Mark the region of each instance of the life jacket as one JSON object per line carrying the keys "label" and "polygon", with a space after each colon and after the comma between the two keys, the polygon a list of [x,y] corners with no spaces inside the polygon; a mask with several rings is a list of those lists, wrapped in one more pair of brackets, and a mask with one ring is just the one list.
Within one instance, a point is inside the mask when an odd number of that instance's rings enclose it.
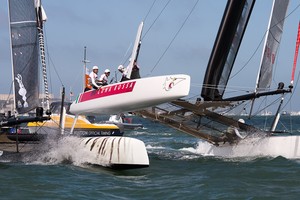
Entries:
{"label": "life jacket", "polygon": [[85,88],[92,89],[91,79],[90,78],[88,74],[85,74]]}

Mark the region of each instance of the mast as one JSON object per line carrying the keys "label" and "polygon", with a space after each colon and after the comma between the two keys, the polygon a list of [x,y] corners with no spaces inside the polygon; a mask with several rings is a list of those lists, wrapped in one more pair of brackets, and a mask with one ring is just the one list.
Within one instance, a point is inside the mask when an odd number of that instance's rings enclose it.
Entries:
{"label": "mast", "polygon": [[[11,37],[10,38],[11,55],[12,72],[12,76],[13,92],[14,96],[13,100],[14,104],[13,109],[14,116],[17,116],[18,114],[17,110],[16,95],[15,90],[16,92],[15,86],[16,88],[14,74],[15,74],[14,67],[13,53],[12,38],[12,31],[10,13],[10,9],[8,9],[8,13],[9,17],[8,16],[9,22],[9,33]],[[16,137],[16,152],[19,152],[19,145],[17,129],[17,124],[13,124],[15,123],[11,124],[14,126]],[[3,121],[0,122],[0,127],[4,126],[2,125]],[[8,117],[9,119],[10,117],[10,113]],[[7,122],[8,124],[10,123],[8,122]],[[10,7],[10,4],[9,5]]]}
{"label": "mast", "polygon": [[[15,73],[14,70],[13,54],[12,41],[12,37],[10,37],[10,45],[11,57],[12,77],[12,81],[13,93],[15,96],[15,88],[14,73]],[[10,4],[7,6],[9,7],[8,12],[9,29],[9,35],[12,36],[11,26],[10,9]],[[16,117],[18,114],[16,108],[16,97],[14,97],[13,100],[13,112]]]}

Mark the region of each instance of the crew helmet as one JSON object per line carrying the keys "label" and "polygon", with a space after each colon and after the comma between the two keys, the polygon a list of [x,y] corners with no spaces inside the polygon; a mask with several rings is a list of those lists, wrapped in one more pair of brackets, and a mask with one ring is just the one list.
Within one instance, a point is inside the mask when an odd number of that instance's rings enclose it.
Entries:
{"label": "crew helmet", "polygon": [[119,65],[118,68],[118,70],[124,70],[124,66],[123,65]]}
{"label": "crew helmet", "polygon": [[97,69],[98,70],[99,69],[98,66],[93,66],[92,70],[93,68],[93,70]]}
{"label": "crew helmet", "polygon": [[245,120],[241,118],[241,119],[238,120],[238,122],[243,123],[245,123]]}

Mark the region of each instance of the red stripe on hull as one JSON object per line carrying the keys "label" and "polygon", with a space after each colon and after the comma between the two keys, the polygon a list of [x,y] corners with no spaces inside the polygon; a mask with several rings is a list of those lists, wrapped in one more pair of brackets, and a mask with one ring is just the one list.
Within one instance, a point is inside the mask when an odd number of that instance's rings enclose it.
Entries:
{"label": "red stripe on hull", "polygon": [[127,82],[116,84],[105,86],[97,90],[88,91],[84,93],[80,94],[80,95],[79,99],[77,103],[84,102],[86,101],[104,97],[109,96],[126,93],[131,92],[133,91],[136,81],[131,81],[133,82]]}

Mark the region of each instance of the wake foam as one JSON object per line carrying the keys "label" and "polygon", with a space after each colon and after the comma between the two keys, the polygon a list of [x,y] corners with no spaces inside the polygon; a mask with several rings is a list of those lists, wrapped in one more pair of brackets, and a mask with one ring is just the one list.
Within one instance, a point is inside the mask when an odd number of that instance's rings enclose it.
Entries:
{"label": "wake foam", "polygon": [[87,163],[93,164],[93,160],[90,159],[95,159],[95,164],[97,159],[91,158],[87,150],[83,148],[79,145],[82,139],[74,136],[64,136],[58,140],[52,139],[47,139],[46,141],[39,145],[39,149],[37,151],[31,152],[24,157],[23,161],[29,164],[51,165],[64,164],[68,163],[77,166],[83,166]]}
{"label": "wake foam", "polygon": [[199,154],[205,156],[212,156],[226,158],[251,157],[276,157],[281,156],[290,159],[300,159],[300,140],[299,136],[270,136],[272,137],[256,138],[247,138],[238,142],[237,144],[233,144],[231,145],[227,143],[216,146],[204,141],[199,141],[195,149],[191,148],[187,149],[191,152]]}

